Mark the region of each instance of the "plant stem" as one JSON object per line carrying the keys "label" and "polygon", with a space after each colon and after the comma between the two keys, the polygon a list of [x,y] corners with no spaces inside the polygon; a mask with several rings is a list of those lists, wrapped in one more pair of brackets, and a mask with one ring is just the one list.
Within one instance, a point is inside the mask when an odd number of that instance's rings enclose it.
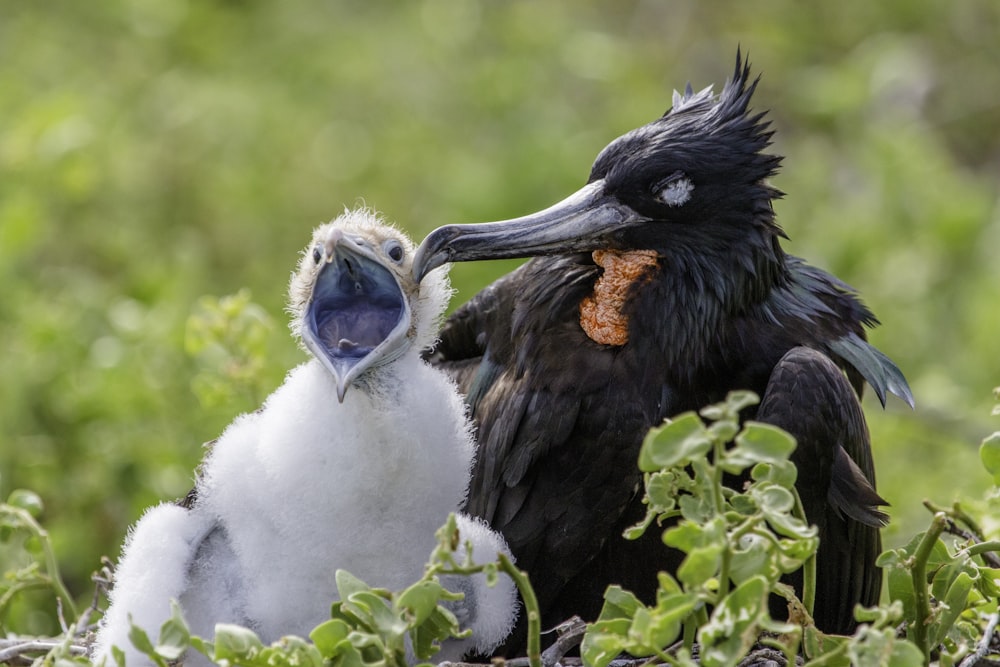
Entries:
{"label": "plant stem", "polygon": [[47,531],[39,524],[35,520],[29,512],[22,508],[4,504],[3,511],[12,515],[37,537],[42,548],[46,572],[51,586],[58,597],[62,600],[65,607],[71,615],[74,621],[77,617],[77,611],[71,595],[69,593],[61,577],[58,566],[58,562]]}
{"label": "plant stem", "polygon": [[990,648],[997,625],[1000,621],[1000,610],[993,613],[990,617],[985,630],[975,652],[969,655],[960,663],[959,667],[973,667],[990,652]]}
{"label": "plant stem", "polygon": [[[814,612],[815,599],[817,580],[817,553],[815,550],[803,564],[803,581],[801,595],[801,601],[811,618]],[[790,489],[794,499],[793,515],[808,525],[809,523],[799,493],[793,485]]]}
{"label": "plant stem", "polygon": [[970,557],[987,553],[1000,551],[1000,541],[988,541],[972,545],[958,552],[955,556],[963,555],[970,556]]}
{"label": "plant stem", "polygon": [[828,665],[833,665],[840,664],[847,651],[849,644],[845,642],[832,651],[825,653],[819,657],[806,663],[804,667],[824,667]]}
{"label": "plant stem", "polygon": [[925,666],[930,664],[930,648],[927,635],[927,625],[931,614],[927,582],[927,562],[935,544],[947,525],[947,515],[943,512],[936,512],[930,527],[921,541],[914,555],[911,575],[915,598],[916,616],[914,620],[912,637],[914,644],[922,651]]}
{"label": "plant stem", "polygon": [[683,646],[690,652],[693,648],[696,637],[697,628],[702,624],[702,619],[698,618],[696,621],[694,617],[690,617],[683,622]]}
{"label": "plant stem", "polygon": [[531,667],[542,667],[540,643],[541,621],[537,598],[525,572],[515,567],[508,557],[501,552],[498,556],[499,569],[507,574],[515,583],[524,601],[528,624],[527,651],[527,656]]}
{"label": "plant stem", "polygon": [[40,578],[29,581],[18,582],[11,585],[0,597],[0,620],[4,619],[8,607],[16,596],[24,591],[36,588],[47,588],[51,587],[51,582],[43,575],[36,575]]}
{"label": "plant stem", "polygon": [[[712,464],[712,490],[713,512],[716,517],[723,517],[726,503],[723,493],[724,488],[722,463],[725,453],[726,443],[717,437],[714,444],[714,456]],[[725,543],[722,551],[716,604],[722,601],[728,593],[731,561],[732,557],[732,542],[727,534],[723,533],[723,539]]]}

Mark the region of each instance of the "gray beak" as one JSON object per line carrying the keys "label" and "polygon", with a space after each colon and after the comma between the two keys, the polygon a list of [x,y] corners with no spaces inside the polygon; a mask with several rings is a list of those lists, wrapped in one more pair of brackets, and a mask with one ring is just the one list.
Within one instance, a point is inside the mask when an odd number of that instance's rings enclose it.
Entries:
{"label": "gray beak", "polygon": [[366,370],[394,359],[405,351],[410,320],[410,307],[395,276],[381,264],[367,255],[347,235],[334,239],[325,249],[325,263],[320,270],[305,315],[302,336],[304,344],[331,373],[336,381],[339,402],[343,402],[348,387]]}
{"label": "gray beak", "polygon": [[603,179],[588,184],[567,198],[540,212],[503,221],[465,225],[446,225],[432,231],[423,241],[416,252],[413,264],[413,275],[418,282],[430,271],[446,263],[487,259],[504,259],[590,251],[606,246],[616,233],[641,219],[637,213],[614,198],[605,194]]}

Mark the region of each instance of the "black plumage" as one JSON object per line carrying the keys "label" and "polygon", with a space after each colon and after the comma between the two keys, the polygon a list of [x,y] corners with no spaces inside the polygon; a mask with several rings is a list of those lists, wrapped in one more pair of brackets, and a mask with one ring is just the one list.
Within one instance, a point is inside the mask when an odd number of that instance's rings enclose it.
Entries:
{"label": "black plumage", "polygon": [[[554,624],[575,613],[593,621],[608,583],[620,583],[651,602],[657,571],[678,565],[653,530],[636,543],[621,539],[621,531],[644,516],[636,458],[644,434],[664,418],[723,399],[731,389],[752,389],[764,400],[744,415],[783,427],[798,438],[799,492],[821,539],[816,621],[825,631],[846,632],[853,629],[852,606],[876,602],[882,578],[874,563],[880,549],[879,529],[886,519],[877,493],[868,435],[859,401],[866,380],[884,402],[887,391],[913,402],[899,368],[866,341],[865,329],[878,323],[851,287],[783,251],[771,202],[782,194],[768,183],[782,159],[768,151],[772,132],[763,116],[748,109],[756,84],[738,54],[735,74],[717,97],[711,91],[675,93],[673,107],[662,117],[613,141],[597,157],[586,185],[571,197],[539,213],[503,222],[441,227],[425,239],[414,263],[417,276],[448,261],[535,256],[532,260],[489,286],[450,316],[429,359],[452,372],[465,394],[478,428],[478,454],[467,507],[505,535],[520,566],[528,570],[542,606],[543,623]],[[609,254],[628,263],[636,250],[648,251],[625,285],[611,288],[619,300],[591,309],[620,278],[607,259]],[[617,340],[595,335],[592,319],[616,331]],[[507,649],[518,651],[516,636]]]}

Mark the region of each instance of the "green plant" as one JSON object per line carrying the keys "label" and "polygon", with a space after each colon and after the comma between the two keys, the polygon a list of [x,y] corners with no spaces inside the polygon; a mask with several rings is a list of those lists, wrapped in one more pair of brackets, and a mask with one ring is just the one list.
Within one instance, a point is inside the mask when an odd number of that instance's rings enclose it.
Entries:
{"label": "green plant", "polygon": [[247,398],[251,404],[258,404],[266,392],[262,371],[267,363],[267,346],[269,334],[273,328],[273,320],[261,306],[253,302],[249,290],[243,289],[235,294],[222,297],[203,296],[199,298],[193,313],[188,317],[185,338],[185,351],[198,362],[199,369],[191,383],[192,389],[202,405],[208,407],[233,404],[242,398]]}
{"label": "green plant", "polygon": [[[814,533],[806,525],[794,490],[795,470],[787,460],[795,441],[779,430],[750,422],[739,428],[738,411],[756,401],[754,395],[740,392],[700,412],[709,425],[691,412],[650,433],[640,455],[649,507],[646,520],[626,533],[633,538],[662,519],[680,519],[662,535],[665,543],[687,554],[676,577],[661,572],[656,604],[646,608],[630,592],[610,586],[600,619],[590,626],[583,643],[583,658],[590,667],[602,667],[624,650],[636,656],[652,656],[670,665],[692,665],[695,638],[703,665],[734,665],[757,643],[779,649],[790,665],[800,646],[809,666],[850,665],[909,667],[932,664],[969,667],[990,654],[994,631],[1000,619],[997,603],[1000,593],[1000,541],[985,539],[980,523],[959,503],[948,509],[926,502],[933,515],[929,529],[913,537],[907,545],[884,552],[877,563],[887,571],[888,602],[873,609],[855,609],[859,627],[852,637],[825,635],[812,626],[809,616],[815,577],[811,562],[816,547]],[[1000,485],[1000,431],[984,439],[979,453],[987,470]],[[788,598],[795,623],[777,623],[767,615],[766,597],[773,592]],[[799,566],[806,567],[802,604],[777,577]],[[738,474],[750,468],[750,482],[741,493],[721,485],[723,473]],[[995,514],[1000,493],[994,488],[981,511]]]}
{"label": "green plant", "polygon": [[[795,467],[788,459],[795,441],[777,428],[751,421],[740,428],[739,411],[759,400],[750,392],[733,392],[725,402],[702,409],[701,416],[687,412],[648,434],[641,451],[638,465],[644,471],[648,511],[645,520],[625,534],[632,539],[663,519],[680,519],[663,533],[664,543],[686,554],[676,576],[660,573],[656,605],[646,608],[630,593],[613,586],[608,590],[604,609],[583,640],[582,655],[591,667],[602,667],[623,650],[638,656],[655,656],[670,664],[692,664],[691,651],[697,638],[702,665],[734,664],[757,640],[762,631],[784,635],[784,640],[766,640],[790,657],[796,652],[801,632],[796,625],[771,620],[766,600],[775,592],[797,603],[794,593],[778,581],[781,575],[807,564],[805,604],[798,607],[807,613],[811,597],[814,555],[818,544],[815,529],[807,524],[794,485]],[[750,482],[741,493],[723,485],[723,475],[741,475],[749,469]],[[683,647],[672,654],[664,649],[683,635]]]}
{"label": "green plant", "polygon": [[4,569],[3,578],[0,582],[0,627],[11,603],[20,595],[27,591],[40,588],[49,589],[54,593],[63,612],[75,620],[77,614],[73,600],[61,578],[55,553],[48,533],[37,521],[44,508],[41,498],[35,492],[16,488],[0,506],[0,551],[4,558]]}

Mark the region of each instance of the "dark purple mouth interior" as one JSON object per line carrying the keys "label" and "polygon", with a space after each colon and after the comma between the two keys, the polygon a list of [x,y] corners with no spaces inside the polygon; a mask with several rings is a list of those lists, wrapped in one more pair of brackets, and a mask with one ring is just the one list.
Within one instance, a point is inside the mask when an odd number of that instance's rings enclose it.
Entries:
{"label": "dark purple mouth interior", "polygon": [[387,269],[370,259],[352,254],[342,253],[323,268],[317,280],[308,314],[308,324],[314,337],[332,359],[341,358],[359,359],[369,354],[388,337],[404,315],[404,297],[395,279]]}

